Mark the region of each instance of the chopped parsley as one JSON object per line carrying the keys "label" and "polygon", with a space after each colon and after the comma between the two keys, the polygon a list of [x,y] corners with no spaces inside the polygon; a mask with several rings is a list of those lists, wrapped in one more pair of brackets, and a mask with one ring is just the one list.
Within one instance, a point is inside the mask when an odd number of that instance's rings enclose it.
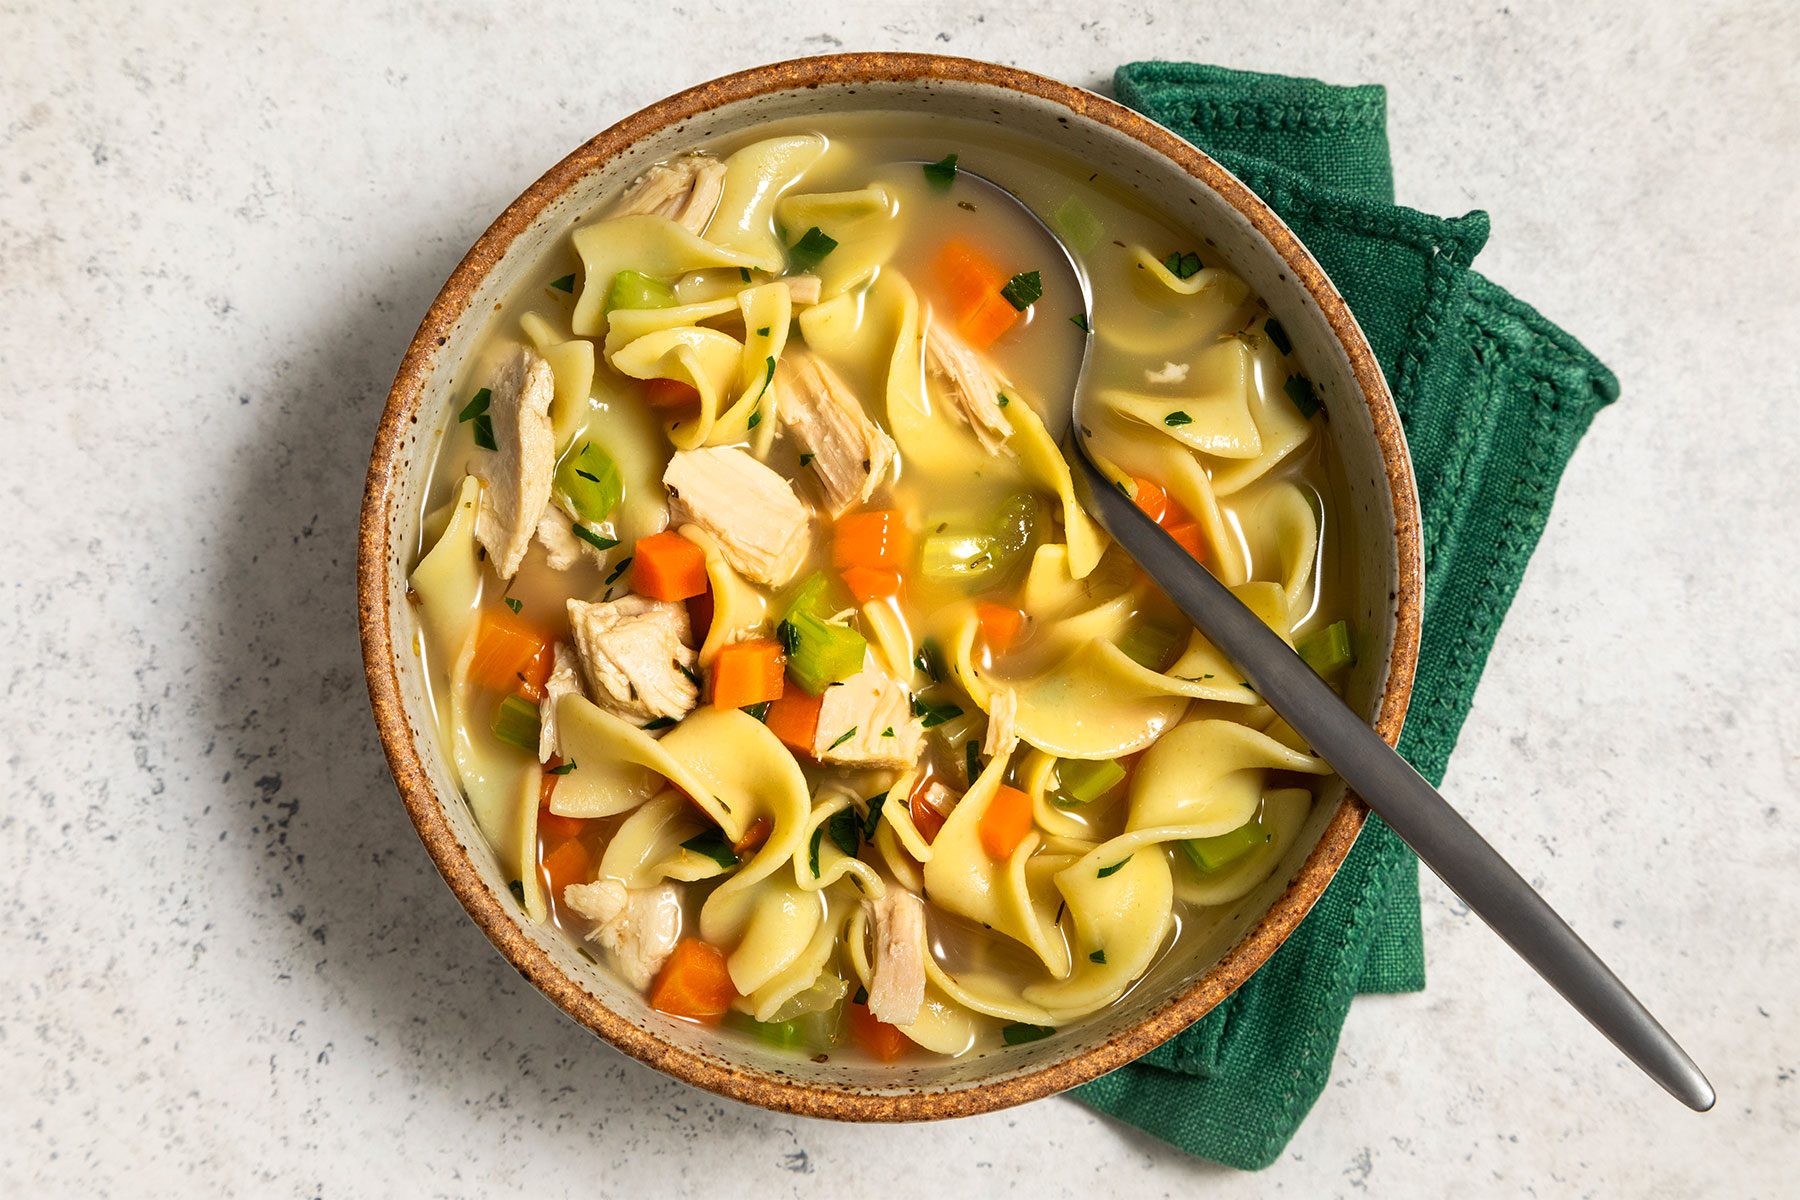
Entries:
{"label": "chopped parsley", "polygon": [[511,880],[508,884],[509,890],[517,901],[522,905],[525,903],[522,882],[518,880]]}
{"label": "chopped parsley", "polygon": [[654,719],[640,727],[647,731],[656,731],[673,727],[678,722],[674,717],[663,716]]}
{"label": "chopped parsley", "polygon": [[1185,280],[1190,278],[1202,269],[1202,264],[1197,252],[1181,253],[1177,252],[1169,255],[1161,264],[1167,271],[1178,279]]}
{"label": "chopped parsley", "polygon": [[846,807],[829,818],[825,824],[827,832],[833,843],[848,857],[855,857],[861,846],[861,819],[854,808]]}
{"label": "chopped parsley", "polygon": [[522,601],[509,596],[503,598],[503,602],[515,615],[521,612],[523,606]]}
{"label": "chopped parsley", "polygon": [[575,770],[578,764],[573,760],[571,760],[555,767],[546,768],[544,773],[554,776],[560,776],[568,774]]}
{"label": "chopped parsley", "polygon": [[1007,407],[1010,402],[1009,396],[1004,391],[997,394],[997,403],[998,407],[1003,408]]}
{"label": "chopped parsley", "polygon": [[815,225],[807,230],[797,242],[789,248],[788,255],[791,266],[800,271],[811,271],[838,246],[838,242]]}
{"label": "chopped parsley", "polygon": [[497,451],[497,442],[494,434],[491,416],[485,412],[473,419],[473,432],[474,440],[478,447],[492,451]]}
{"label": "chopped parsley", "polygon": [[854,736],[857,731],[857,726],[852,726],[847,730],[836,738],[827,748],[827,752],[835,749],[849,740]]}
{"label": "chopped parsley", "polygon": [[1184,410],[1174,410],[1165,415],[1163,422],[1166,426],[1173,427],[1185,426],[1192,423],[1192,417]]}
{"label": "chopped parsley", "polygon": [[965,745],[965,772],[970,785],[972,786],[981,773],[981,757],[979,743],[971,738]]}
{"label": "chopped parsley", "polygon": [[595,532],[576,522],[571,527],[575,536],[588,543],[597,549],[603,551],[610,550],[619,544],[618,540]]}
{"label": "chopped parsley", "polygon": [[[914,660],[916,667],[923,672],[934,682],[941,682],[943,678],[943,671],[935,644],[928,639],[922,642]],[[914,700],[914,713],[918,715],[918,701]]]}
{"label": "chopped parsley", "polygon": [[491,401],[491,388],[482,388],[476,392],[469,402],[458,414],[458,422],[467,422],[488,412]]}
{"label": "chopped parsley", "polygon": [[1292,343],[1284,328],[1279,321],[1271,317],[1265,322],[1264,333],[1279,352],[1285,355],[1292,351]]}
{"label": "chopped parsley", "polygon": [[815,454],[811,452],[804,452],[799,457],[799,465],[803,467],[809,465],[815,459]]}
{"label": "chopped parsley", "polygon": [[1287,394],[1303,416],[1309,418],[1319,411],[1321,406],[1311,381],[1301,375],[1293,375],[1286,380],[1285,389]]}
{"label": "chopped parsley", "polygon": [[1031,1042],[1045,1038],[1055,1032],[1053,1027],[1019,1023],[1005,1025],[1001,1031],[1003,1041],[1008,1045],[1017,1045]]}
{"label": "chopped parsley", "polygon": [[771,326],[766,325],[757,328],[756,332],[758,336],[768,337],[771,332]]}
{"label": "chopped parsley", "polygon": [[868,998],[868,993],[865,987],[858,986],[852,998],[853,1004],[866,1005]]}
{"label": "chopped parsley", "polygon": [[631,555],[621,559],[603,582],[606,586],[616,582],[626,571],[630,567],[632,560]]}
{"label": "chopped parsley", "polygon": [[1083,332],[1091,332],[1091,327],[1085,314],[1081,313],[1077,313],[1069,317],[1070,322]]}
{"label": "chopped parsley", "polygon": [[919,695],[912,700],[912,708],[914,715],[920,717],[923,728],[930,729],[962,715],[963,710],[958,705],[951,703],[936,704]]}
{"label": "chopped parsley", "polygon": [[550,282],[549,287],[567,293],[572,293],[575,279],[574,274],[569,274]]}
{"label": "chopped parsley", "polygon": [[1016,310],[1024,311],[1042,297],[1043,290],[1040,272],[1034,271],[1014,275],[1001,290],[1001,294]]}
{"label": "chopped parsley", "polygon": [[809,864],[811,872],[815,878],[820,878],[820,853],[824,830],[823,826],[818,826],[814,831],[810,841],[809,852]]}
{"label": "chopped parsley", "polygon": [[697,688],[702,684],[699,674],[678,660],[672,660],[672,665]]}
{"label": "chopped parsley", "polygon": [[896,736],[895,731],[893,726],[888,726],[882,732],[880,736],[884,738],[891,738]]}
{"label": "chopped parsley", "polygon": [[727,869],[738,865],[740,860],[721,832],[715,829],[702,833],[681,843],[681,848],[703,856],[712,860]]}
{"label": "chopped parsley", "polygon": [[766,701],[744,707],[740,710],[760,721],[764,721],[772,702]]}
{"label": "chopped parsley", "polygon": [[1097,878],[1106,878],[1114,874],[1123,868],[1131,859],[1132,855],[1128,855],[1127,857],[1109,866],[1101,868],[1097,871]]}
{"label": "chopped parsley", "polygon": [[754,408],[747,422],[747,429],[752,430],[759,426],[762,420],[762,416],[760,404]]}
{"label": "chopped parsley", "polygon": [[776,630],[778,639],[783,647],[784,652],[790,655],[796,651],[799,644],[799,633],[795,626],[789,621],[783,620],[778,625]]}
{"label": "chopped parsley", "polygon": [[1091,952],[1089,956],[1089,961],[1101,965],[1106,964],[1106,956],[1103,948]]}
{"label": "chopped parsley", "polygon": [[765,378],[758,394],[759,397],[766,392],[772,381],[776,368],[776,359],[772,356],[767,356],[765,367]]}
{"label": "chopped parsley", "polygon": [[922,165],[923,173],[928,182],[940,190],[948,189],[954,183],[958,170],[957,164],[958,156],[952,152],[940,161]]}
{"label": "chopped parsley", "polygon": [[872,839],[878,826],[881,813],[888,797],[888,792],[882,792],[868,799],[867,804],[867,813],[863,825],[863,831],[865,839]]}
{"label": "chopped parsley", "polygon": [[752,278],[749,268],[740,267],[739,272],[741,281],[746,283],[750,282]]}

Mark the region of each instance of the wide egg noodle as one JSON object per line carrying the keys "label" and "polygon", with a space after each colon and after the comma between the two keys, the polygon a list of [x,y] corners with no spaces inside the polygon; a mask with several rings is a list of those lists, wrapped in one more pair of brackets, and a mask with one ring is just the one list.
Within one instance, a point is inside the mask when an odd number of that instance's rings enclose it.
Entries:
{"label": "wide egg noodle", "polygon": [[827,914],[823,894],[803,888],[781,875],[771,875],[750,885],[730,888],[722,884],[702,906],[700,917],[700,936],[715,946],[728,947],[727,968],[737,993],[748,996],[769,983],[802,958]]}
{"label": "wide egg noodle", "polygon": [[658,308],[615,309],[609,316],[609,326],[602,346],[609,362],[627,345],[651,334],[691,326],[701,326],[740,311],[735,294],[729,296],[690,303]]}
{"label": "wide egg noodle", "polygon": [[738,399],[720,415],[707,435],[707,445],[737,444],[752,439],[757,456],[766,457],[777,426],[779,391],[774,381],[776,364],[786,346],[792,313],[791,296],[785,284],[777,282],[744,289],[736,298],[746,328],[737,379]]}
{"label": "wide egg noodle", "polygon": [[1270,768],[1325,776],[1331,769],[1323,760],[1293,749],[1256,730],[1233,721],[1207,719],[1184,724],[1169,732],[1142,757],[1132,781],[1126,831],[1180,827],[1184,837],[1208,837],[1226,833],[1252,820],[1263,797],[1266,774]]}
{"label": "wide egg noodle", "polygon": [[[949,1056],[957,1056],[973,1048],[994,1030],[992,1022],[965,1008],[949,997],[930,978],[928,972],[923,1000],[917,1017],[910,1025],[896,1026],[905,1036],[924,1049]],[[866,946],[869,924],[865,908],[859,904],[851,913],[844,933],[844,943],[853,970],[859,981],[867,988],[873,977]]]}
{"label": "wide egg noodle", "polygon": [[1320,549],[1319,519],[1310,496],[1300,487],[1284,478],[1245,496],[1236,507],[1256,579],[1274,582],[1281,588],[1289,618],[1304,613]]}
{"label": "wide egg noodle", "polygon": [[1096,403],[1086,415],[1093,433],[1089,443],[1100,457],[1124,474],[1154,480],[1200,524],[1208,554],[1207,566],[1228,587],[1245,581],[1248,577],[1243,551],[1234,531],[1229,531],[1206,469],[1192,450],[1139,421],[1121,414],[1104,403]]}
{"label": "wide egg noodle", "polygon": [[821,279],[821,300],[829,300],[873,278],[898,249],[902,233],[900,197],[885,186],[874,184],[854,191],[789,195],[775,205],[779,223],[796,242],[815,227],[837,244],[819,263],[816,270]]}
{"label": "wide egg noodle", "polygon": [[443,529],[411,574],[410,585],[417,602],[427,650],[448,676],[453,673],[475,628],[482,585],[481,555],[474,534],[481,488],[479,479],[465,475],[451,496]]}
{"label": "wide egg noodle", "polygon": [[665,427],[670,441],[679,449],[694,449],[707,443],[741,365],[742,343],[721,331],[702,326],[690,325],[656,331],[634,340],[609,357],[610,364],[622,374],[639,379],[669,379],[690,385],[700,395],[698,416],[683,415]]}
{"label": "wide egg noodle", "polygon": [[[797,886],[806,891],[820,891],[848,877],[862,895],[878,900],[885,895],[887,885],[874,868],[842,850],[824,828],[833,817],[853,806],[857,796],[842,785],[828,784],[814,797],[812,812],[805,822],[794,860],[794,875]],[[812,843],[818,833],[818,872],[813,871]]]}
{"label": "wide egg noodle", "polygon": [[1175,391],[1156,395],[1117,389],[1102,390],[1096,397],[1097,402],[1194,450],[1222,459],[1254,459],[1263,452],[1262,437],[1249,405],[1253,386],[1250,352],[1240,339],[1226,339],[1202,350]]}
{"label": "wide egg noodle", "polygon": [[749,993],[734,1001],[734,1006],[759,1021],[768,1021],[783,1004],[818,981],[829,966],[839,944],[852,903],[834,893],[826,893],[826,910],[810,941],[790,962]]}
{"label": "wide egg noodle", "polygon": [[596,368],[596,357],[593,342],[580,338],[564,338],[548,319],[535,312],[528,312],[519,319],[521,328],[551,368],[554,376],[554,392],[550,410],[555,445],[559,451],[568,444],[587,419]]}
{"label": "wide egg noodle", "polygon": [[1028,985],[1023,990],[1023,998],[1057,1014],[1049,1024],[1063,1023],[1111,1004],[1148,969],[1172,928],[1173,885],[1168,859],[1160,853],[1132,853],[1121,860],[1108,858],[1110,843],[1092,851],[1056,874],[1054,883],[1066,902],[1075,968],[1065,979]]}
{"label": "wide egg noodle", "polygon": [[934,905],[980,923],[1023,944],[1038,956],[1052,976],[1063,977],[1070,969],[1068,949],[1055,923],[1059,900],[1048,876],[1027,871],[1028,862],[1041,839],[1036,832],[1028,834],[1005,862],[995,862],[981,842],[979,824],[1002,783],[1007,763],[996,757],[987,766],[948,816],[932,843],[932,859],[923,865],[926,890]]}
{"label": "wide egg noodle", "polygon": [[1179,899],[1196,906],[1216,906],[1228,904],[1242,898],[1270,877],[1295,841],[1312,804],[1312,793],[1302,788],[1272,789],[1263,799],[1261,822],[1270,840],[1252,849],[1242,858],[1215,872],[1201,874],[1184,855],[1179,858],[1175,874],[1175,893]]}
{"label": "wide egg noodle", "polygon": [[1076,498],[1069,465],[1036,410],[1021,398],[1015,398],[1002,409],[1013,431],[1009,440],[1029,476],[1048,491],[1056,495],[1060,503],[1069,572],[1076,580],[1086,577],[1099,562],[1107,544],[1107,539]]}
{"label": "wide egg noodle", "polygon": [[698,662],[703,667],[709,667],[725,645],[754,635],[765,623],[769,604],[764,593],[745,581],[730,565],[717,540],[697,525],[683,525],[679,531],[681,536],[699,546],[703,553],[713,604],[712,620],[706,636],[698,650]]}
{"label": "wide egg noodle", "polygon": [[1232,495],[1268,474],[1310,439],[1316,423],[1301,412],[1286,389],[1288,374],[1280,353],[1265,334],[1255,339],[1249,350],[1251,375],[1248,397],[1250,410],[1258,428],[1262,446],[1261,452],[1253,459],[1219,462],[1213,465],[1212,484],[1215,494],[1222,497]]}
{"label": "wide egg noodle", "polygon": [[583,263],[583,279],[571,322],[574,335],[593,338],[603,331],[608,320],[604,307],[615,277],[621,270],[631,270],[659,279],[670,280],[691,271],[712,267],[752,268],[760,264],[754,256],[702,240],[669,218],[651,214],[639,214],[601,220],[575,230],[571,240]]}
{"label": "wide egg noodle", "polygon": [[785,250],[773,232],[773,216],[777,202],[824,156],[829,145],[824,137],[815,133],[764,139],[741,148],[723,160],[725,169],[719,202],[705,232],[707,240],[722,249],[742,255],[753,268],[779,274],[785,263]]}
{"label": "wide egg noodle", "polygon": [[609,839],[597,871],[597,878],[612,878],[633,889],[653,887],[667,879],[689,881],[713,877],[725,870],[714,859],[685,850],[682,844],[705,831],[706,821],[678,792],[665,789],[630,813]]}

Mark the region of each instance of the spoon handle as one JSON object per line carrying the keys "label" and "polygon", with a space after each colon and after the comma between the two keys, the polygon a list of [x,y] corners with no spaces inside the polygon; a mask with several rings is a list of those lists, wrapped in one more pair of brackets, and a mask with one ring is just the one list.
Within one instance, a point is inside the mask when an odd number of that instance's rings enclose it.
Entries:
{"label": "spoon handle", "polygon": [[1070,456],[1085,484],[1087,507],[1193,623],[1241,669],[1253,687],[1472,910],[1623,1053],[1670,1093],[1697,1112],[1711,1109],[1716,1095],[1705,1075],[1635,996],[1532,887],[1392,748],[1381,739],[1285,642],[1102,476],[1079,448]]}

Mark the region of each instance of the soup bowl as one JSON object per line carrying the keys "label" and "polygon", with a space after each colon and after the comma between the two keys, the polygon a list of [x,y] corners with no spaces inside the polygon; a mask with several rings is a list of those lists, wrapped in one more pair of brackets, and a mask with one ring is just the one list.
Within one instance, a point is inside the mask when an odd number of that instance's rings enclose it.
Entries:
{"label": "soup bowl", "polygon": [[1350,617],[1361,632],[1361,658],[1346,682],[1345,696],[1387,741],[1398,739],[1411,685],[1419,633],[1421,556],[1415,491],[1401,425],[1376,360],[1352,315],[1317,263],[1269,208],[1218,164],[1166,129],[1096,94],[1021,70],[935,55],[869,53],[801,59],[744,71],[679,93],[626,118],[572,152],[515,200],[474,244],[440,291],[405,354],[381,419],[366,484],[359,543],[359,625],[373,712],[400,795],[429,854],[463,906],[510,963],[568,1015],[626,1054],[699,1087],[772,1109],[851,1120],[909,1120],[962,1116],[1029,1101],[1083,1083],[1138,1057],[1193,1023],[1249,978],[1300,923],[1350,851],[1368,810],[1339,783],[1324,794],[1273,876],[1234,905],[1209,938],[1162,961],[1115,1005],[1038,1041],[950,1059],[906,1060],[896,1064],[804,1059],[713,1028],[668,1018],[587,956],[563,930],[529,921],[461,795],[437,734],[407,577],[417,553],[423,496],[442,433],[451,422],[458,370],[482,334],[486,317],[570,227],[643,169],[702,141],[741,132],[766,121],[856,110],[974,119],[1079,156],[1119,185],[1139,192],[1251,285],[1285,327],[1325,409],[1348,511],[1337,515],[1353,553]]}

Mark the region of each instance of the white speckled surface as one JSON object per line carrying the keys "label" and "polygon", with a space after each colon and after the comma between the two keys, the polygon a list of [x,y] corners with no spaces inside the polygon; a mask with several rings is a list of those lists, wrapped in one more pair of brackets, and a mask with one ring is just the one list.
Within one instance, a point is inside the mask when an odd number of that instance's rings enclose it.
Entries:
{"label": "white speckled surface", "polygon": [[[1800,964],[1793,911],[1800,902],[1800,653],[1794,627],[1800,270],[1800,29],[1777,4],[1514,4],[1455,17],[1422,0],[1351,13],[1338,4],[1230,6],[1039,1],[1029,19],[968,1],[847,5],[793,27],[791,5],[493,5],[314,3],[177,7],[16,3],[0,9],[0,372],[5,438],[4,768],[0,770],[0,1188],[32,1194],[583,1194],[641,1197],[726,1188],[734,1195],[1168,1194],[1777,1196],[1800,1167]],[[932,48],[1005,61],[1092,85],[1136,57],[1189,58],[1387,84],[1402,199],[1440,212],[1486,207],[1496,228],[1481,268],[1587,339],[1626,387],[1579,453],[1495,655],[1446,786],[1686,1041],[1719,1086],[1719,1110],[1692,1117],[1635,1075],[1434,882],[1424,894],[1431,990],[1357,1003],[1327,1093],[1279,1165],[1253,1178],[1192,1161],[1064,1100],[938,1127],[855,1128],[780,1117],[710,1098],[630,1063],[559,1016],[496,957],[433,873],[393,794],[368,717],[354,634],[352,537],[367,444],[399,353],[442,278],[489,218],[543,168],[605,124],[679,86],[752,63],[840,48]]]}

